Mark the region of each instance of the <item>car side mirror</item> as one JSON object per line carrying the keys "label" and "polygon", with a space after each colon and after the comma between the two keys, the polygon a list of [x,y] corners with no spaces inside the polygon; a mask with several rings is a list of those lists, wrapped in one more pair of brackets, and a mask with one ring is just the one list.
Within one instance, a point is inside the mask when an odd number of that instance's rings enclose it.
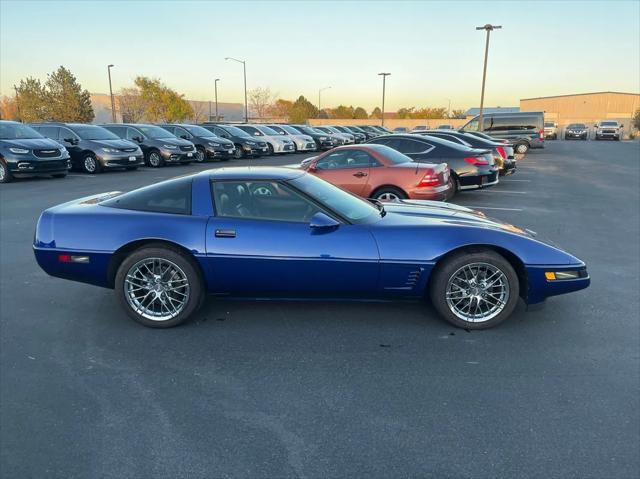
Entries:
{"label": "car side mirror", "polygon": [[135,141],[139,143],[142,143],[143,142],[143,138],[140,136],[134,136],[136,137],[131,138]]}
{"label": "car side mirror", "polygon": [[187,140],[189,140],[189,135],[184,134],[186,135],[181,135],[180,138]]}
{"label": "car side mirror", "polygon": [[66,138],[62,141],[64,141],[73,145],[76,145],[78,142],[78,140],[74,138]]}
{"label": "car side mirror", "polygon": [[311,229],[318,231],[328,231],[337,228],[340,224],[339,222],[322,212],[318,212],[311,217],[309,225]]}

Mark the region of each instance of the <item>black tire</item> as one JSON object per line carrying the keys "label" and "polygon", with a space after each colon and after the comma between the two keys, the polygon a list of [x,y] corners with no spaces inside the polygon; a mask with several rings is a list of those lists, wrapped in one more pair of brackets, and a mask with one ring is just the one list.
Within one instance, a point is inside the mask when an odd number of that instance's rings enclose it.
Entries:
{"label": "black tire", "polygon": [[66,171],[65,173],[62,173],[52,174],[53,179],[54,178],[60,179],[62,178],[66,178],[67,174]]}
{"label": "black tire", "polygon": [[294,153],[298,153],[298,149],[297,144],[294,140],[293,142],[294,149],[293,151]]}
{"label": "black tire", "polygon": [[[405,192],[398,188],[390,186],[384,186],[379,188],[372,193],[371,197],[378,200],[383,201],[395,201],[409,198]],[[385,197],[385,200],[381,199],[381,197]]]}
{"label": "black tire", "polygon": [[530,147],[528,143],[524,142],[519,142],[521,143],[517,143],[514,147],[516,153],[522,154],[526,154],[528,151]]}
{"label": "black tire", "polygon": [[196,160],[194,160],[198,163],[202,163],[206,161],[206,149],[200,146],[196,146]]}
{"label": "black tire", "polygon": [[236,144],[235,146],[235,150],[233,154],[233,158],[236,159],[242,159],[245,155],[242,146]]}
{"label": "black tire", "polygon": [[[509,262],[501,255],[491,250],[485,249],[478,249],[470,251],[463,251],[445,259],[442,263],[438,263],[430,279],[429,294],[433,305],[437,312],[447,321],[457,327],[468,329],[485,329],[494,327],[508,318],[517,304],[519,296],[519,282],[517,274]],[[504,307],[494,316],[487,320],[479,322],[466,321],[455,314],[449,306],[446,295],[450,279],[462,268],[473,263],[486,263],[501,271],[504,275],[508,284],[508,295]]]}
{"label": "black tire", "polygon": [[0,160],[0,183],[8,183],[12,181],[13,177],[6,164],[3,160]]}
{"label": "black tire", "polygon": [[[186,321],[200,306],[203,302],[204,288],[201,276],[194,260],[178,250],[162,245],[149,245],[133,252],[123,261],[118,269],[115,279],[115,291],[121,305],[132,319],[145,326],[153,328],[167,328],[176,326]],[[125,279],[135,265],[141,261],[152,258],[156,258],[168,261],[179,267],[184,274],[188,285],[188,298],[185,304],[176,316],[171,319],[161,320],[149,319],[139,312],[129,303],[128,294],[125,290]]]}
{"label": "black tire", "polygon": [[458,193],[460,188],[459,187],[459,183],[457,178],[455,174],[451,170],[449,181],[452,185],[453,192],[452,193],[452,197]]}
{"label": "black tire", "polygon": [[156,168],[164,166],[165,162],[158,150],[150,150],[146,157],[146,163],[149,167]]}
{"label": "black tire", "polygon": [[82,157],[81,166],[83,172],[89,174],[96,174],[102,172],[102,166],[93,153],[88,153]]}
{"label": "black tire", "polygon": [[273,146],[269,143],[267,145],[268,149],[268,153],[266,153],[270,156],[274,155],[274,150]]}

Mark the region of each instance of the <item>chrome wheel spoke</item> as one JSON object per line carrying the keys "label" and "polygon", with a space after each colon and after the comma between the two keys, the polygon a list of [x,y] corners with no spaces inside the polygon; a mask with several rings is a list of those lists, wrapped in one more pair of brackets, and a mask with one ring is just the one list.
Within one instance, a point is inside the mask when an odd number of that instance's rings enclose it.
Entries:
{"label": "chrome wheel spoke", "polygon": [[497,267],[488,263],[473,263],[462,266],[449,278],[445,293],[446,301],[450,309],[458,318],[468,322],[485,322],[495,317],[505,308],[510,296],[510,290],[506,275]]}
{"label": "chrome wheel spoke", "polygon": [[132,309],[145,318],[154,321],[165,321],[175,318],[187,305],[190,295],[190,287],[188,278],[182,269],[171,261],[161,258],[146,258],[133,265],[128,272],[124,281],[124,292],[127,300]]}

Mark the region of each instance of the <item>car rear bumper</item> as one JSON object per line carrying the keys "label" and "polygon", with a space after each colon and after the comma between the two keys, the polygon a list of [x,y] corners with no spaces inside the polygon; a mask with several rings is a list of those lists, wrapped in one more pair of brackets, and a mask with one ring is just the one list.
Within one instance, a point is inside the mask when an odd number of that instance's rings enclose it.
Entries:
{"label": "car rear bumper", "polygon": [[436,187],[419,187],[406,191],[410,199],[421,200],[444,201],[451,197],[453,190],[453,186],[450,182],[444,185]]}
{"label": "car rear bumper", "polygon": [[464,176],[459,177],[460,190],[466,190],[484,188],[492,186],[499,182],[499,174],[498,169],[492,172],[487,174],[472,175]]}

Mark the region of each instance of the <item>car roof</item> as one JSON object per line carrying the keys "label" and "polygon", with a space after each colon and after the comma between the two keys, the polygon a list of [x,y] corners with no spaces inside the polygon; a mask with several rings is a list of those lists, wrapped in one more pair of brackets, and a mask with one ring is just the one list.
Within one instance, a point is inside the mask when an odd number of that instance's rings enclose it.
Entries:
{"label": "car roof", "polygon": [[228,180],[241,179],[245,180],[249,179],[254,180],[290,180],[305,175],[304,171],[292,168],[262,166],[255,167],[249,166],[247,167],[226,167],[215,169],[206,170],[200,174],[208,175],[212,180]]}

